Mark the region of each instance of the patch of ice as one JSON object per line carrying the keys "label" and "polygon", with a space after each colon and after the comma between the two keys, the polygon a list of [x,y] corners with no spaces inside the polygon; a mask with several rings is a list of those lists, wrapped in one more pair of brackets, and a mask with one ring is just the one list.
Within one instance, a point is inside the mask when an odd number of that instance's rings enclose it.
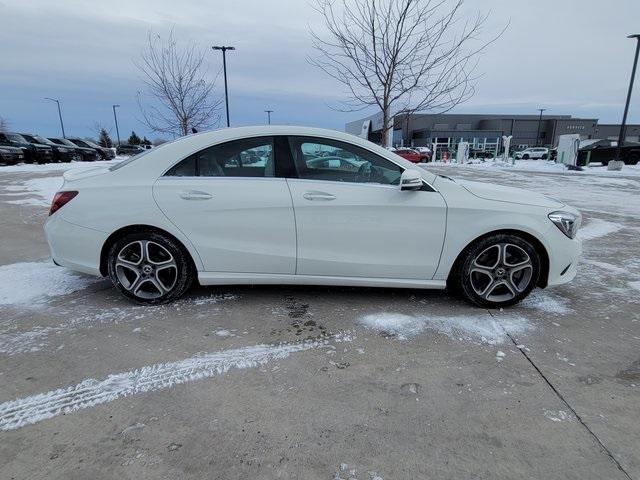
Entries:
{"label": "patch of ice", "polygon": [[83,289],[101,280],[97,277],[82,276],[48,262],[24,262],[0,266],[0,305],[34,305],[49,297],[64,295]]}
{"label": "patch of ice", "polygon": [[597,219],[592,219],[578,231],[577,237],[583,241],[587,241],[609,235],[621,230],[625,227],[618,223],[611,222],[595,218]]}
{"label": "patch of ice", "polygon": [[228,330],[220,329],[222,330],[218,330],[214,333],[218,336],[223,337],[230,337],[235,336],[233,333]]}
{"label": "patch of ice", "polygon": [[496,360],[499,362],[501,362],[504,358],[506,355],[505,353],[499,350],[499,351],[496,352]]}
{"label": "patch of ice", "polygon": [[518,316],[502,317],[496,319],[488,315],[468,316],[427,316],[419,315],[415,316],[398,313],[389,313],[385,312],[366,315],[359,320],[365,326],[391,335],[401,340],[405,340],[420,333],[425,329],[434,330],[455,339],[461,338],[471,340],[478,340],[483,343],[494,345],[503,343],[507,338],[507,333],[524,333],[534,328],[526,319]]}
{"label": "patch of ice", "polygon": [[200,355],[175,362],[151,365],[121,373],[110,375],[103,380],[87,379],[76,385],[6,402],[0,404],[0,430],[12,430],[63,414],[69,414],[76,411],[144,392],[156,391],[189,382],[224,374],[232,369],[242,369],[258,367],[274,360],[283,359],[295,353],[317,348],[322,348],[329,344],[329,339],[288,344],[274,345],[258,345]]}

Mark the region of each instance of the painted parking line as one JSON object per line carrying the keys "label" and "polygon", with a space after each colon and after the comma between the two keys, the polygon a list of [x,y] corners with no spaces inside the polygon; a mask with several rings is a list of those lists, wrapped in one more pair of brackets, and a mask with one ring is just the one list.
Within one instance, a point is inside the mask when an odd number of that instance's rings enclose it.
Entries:
{"label": "painted parking line", "polygon": [[0,404],[0,430],[12,430],[63,414],[67,414],[136,394],[164,389],[185,383],[223,374],[232,369],[240,369],[253,368],[275,360],[286,358],[292,354],[317,348],[331,348],[330,342],[341,343],[353,339],[349,333],[341,333],[324,339],[276,345],[257,345],[200,355],[175,362],[151,365],[126,372],[110,375],[103,380],[87,379],[76,385],[10,401]]}

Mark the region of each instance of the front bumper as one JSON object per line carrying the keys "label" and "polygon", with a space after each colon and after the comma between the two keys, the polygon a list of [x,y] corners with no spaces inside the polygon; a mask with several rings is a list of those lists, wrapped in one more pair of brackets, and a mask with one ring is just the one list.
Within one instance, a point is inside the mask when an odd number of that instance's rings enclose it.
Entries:
{"label": "front bumper", "polygon": [[106,233],[74,224],[65,220],[59,211],[53,215],[49,216],[44,226],[45,234],[53,260],[57,264],[84,273],[101,277],[100,268],[100,252],[108,236]]}
{"label": "front bumper", "polygon": [[580,257],[582,253],[582,242],[578,238],[570,239],[559,230],[555,225],[551,225],[551,228],[544,234],[547,241],[547,252],[549,256],[549,272],[547,282],[548,286],[558,285],[570,282],[575,278]]}

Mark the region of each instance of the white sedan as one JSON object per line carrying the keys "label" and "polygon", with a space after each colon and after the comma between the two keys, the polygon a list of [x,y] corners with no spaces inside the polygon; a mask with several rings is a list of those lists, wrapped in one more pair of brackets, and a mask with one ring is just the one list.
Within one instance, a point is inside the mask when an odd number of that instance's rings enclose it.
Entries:
{"label": "white sedan", "polygon": [[544,147],[531,147],[517,152],[514,155],[516,159],[525,159],[523,160],[532,159],[549,159],[549,149]]}
{"label": "white sedan", "polygon": [[[89,274],[107,276],[125,296],[144,304],[166,303],[183,295],[195,281],[202,285],[239,284],[297,284],[452,289],[479,306],[496,307],[511,305],[523,299],[533,288],[565,283],[574,278],[581,248],[576,236],[582,217],[577,210],[545,196],[518,189],[453,179],[428,172],[377,145],[348,134],[321,129],[285,126],[228,128],[189,136],[140,154],[114,166],[67,172],[62,189],[56,194],[44,229],[55,263]],[[324,162],[322,157],[355,158],[355,162]],[[258,157],[265,161],[246,161]]]}

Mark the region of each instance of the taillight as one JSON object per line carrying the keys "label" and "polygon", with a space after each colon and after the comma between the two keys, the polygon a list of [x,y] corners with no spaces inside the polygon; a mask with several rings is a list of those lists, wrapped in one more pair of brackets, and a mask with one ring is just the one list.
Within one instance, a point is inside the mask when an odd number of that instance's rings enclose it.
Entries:
{"label": "taillight", "polygon": [[74,198],[78,193],[78,191],[61,191],[56,193],[53,200],[50,208],[49,215],[51,215],[61,208]]}

